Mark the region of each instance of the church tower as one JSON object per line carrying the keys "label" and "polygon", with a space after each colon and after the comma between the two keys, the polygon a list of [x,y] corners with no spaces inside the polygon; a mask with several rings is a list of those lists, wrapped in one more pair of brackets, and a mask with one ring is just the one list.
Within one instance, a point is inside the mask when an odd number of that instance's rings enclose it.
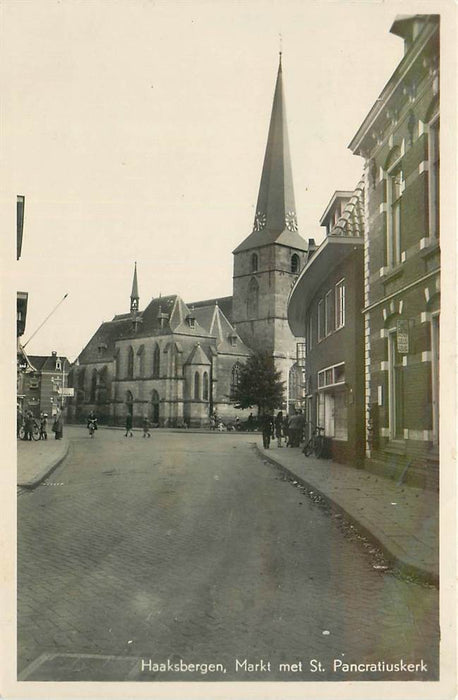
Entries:
{"label": "church tower", "polygon": [[287,302],[290,289],[307,261],[308,245],[298,232],[283,89],[282,62],[280,57],[267,142],[252,233],[234,250],[233,283],[233,321],[242,340],[250,347],[258,351],[267,351],[275,357],[277,369],[281,370],[287,389],[289,370],[296,360],[296,340],[292,334],[287,321]]}

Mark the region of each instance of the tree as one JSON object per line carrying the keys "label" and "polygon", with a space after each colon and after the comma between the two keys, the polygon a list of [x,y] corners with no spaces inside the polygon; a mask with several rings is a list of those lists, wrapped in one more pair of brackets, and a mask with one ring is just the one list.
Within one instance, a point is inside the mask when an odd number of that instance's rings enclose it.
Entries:
{"label": "tree", "polygon": [[275,369],[274,357],[266,353],[256,353],[249,357],[245,364],[241,364],[238,383],[232,387],[231,399],[235,404],[236,408],[242,409],[257,406],[259,415],[272,411],[282,405],[284,398],[284,381],[280,380],[281,373]]}

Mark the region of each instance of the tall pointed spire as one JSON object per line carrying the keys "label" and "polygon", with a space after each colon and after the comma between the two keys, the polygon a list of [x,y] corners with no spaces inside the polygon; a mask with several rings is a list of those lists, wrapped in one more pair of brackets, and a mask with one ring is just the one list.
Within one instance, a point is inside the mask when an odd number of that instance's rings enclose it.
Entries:
{"label": "tall pointed spire", "polygon": [[306,248],[306,243],[297,232],[297,220],[287,126],[283,85],[282,62],[282,53],[280,50],[278,69],[267,141],[252,233],[236,248],[235,252],[275,242],[281,243],[302,249]]}
{"label": "tall pointed spire", "polygon": [[132,314],[136,314],[138,312],[139,304],[138,284],[137,279],[137,263],[135,262],[134,274],[133,279],[132,290],[130,299],[131,299],[130,309]]}

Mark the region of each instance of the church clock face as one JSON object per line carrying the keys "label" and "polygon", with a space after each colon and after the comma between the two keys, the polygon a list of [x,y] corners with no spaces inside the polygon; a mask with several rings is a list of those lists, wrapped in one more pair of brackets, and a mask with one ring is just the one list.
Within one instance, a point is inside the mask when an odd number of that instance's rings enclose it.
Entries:
{"label": "church clock face", "polygon": [[285,218],[285,223],[288,230],[292,231],[296,231],[298,230],[296,214],[292,211],[288,211]]}
{"label": "church clock face", "polygon": [[265,214],[261,212],[257,212],[254,221],[253,227],[253,231],[259,231],[265,228],[266,224],[266,214]]}

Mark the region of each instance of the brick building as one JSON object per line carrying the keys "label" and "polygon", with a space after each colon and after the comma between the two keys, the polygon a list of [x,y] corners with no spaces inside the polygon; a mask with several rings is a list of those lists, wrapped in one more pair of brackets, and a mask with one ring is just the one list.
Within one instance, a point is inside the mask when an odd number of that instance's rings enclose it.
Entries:
{"label": "brick building", "polygon": [[233,295],[187,304],[176,295],[154,299],[140,312],[137,279],[135,272],[129,313],[115,316],[113,320],[102,325],[79,356],[70,378],[76,394],[70,410],[71,417],[78,419],[93,408],[108,422],[122,423],[129,412],[138,423],[145,414],[161,425],[202,425],[208,422],[210,413],[216,410],[221,417],[233,419],[236,413],[243,416],[230,402],[231,387],[237,380],[240,365],[252,351],[267,351],[272,354],[285,382],[286,395],[294,406],[302,390],[299,383],[298,343],[291,332],[287,320],[287,300],[289,292],[313,249],[313,242],[307,242],[298,234],[284,100],[282,68],[280,56],[269,129],[254,222],[252,231],[233,252]]}
{"label": "brick building", "polygon": [[288,318],[291,329],[296,336],[305,336],[306,353],[304,381],[306,388],[305,412],[308,424],[323,426],[332,457],[337,461],[361,464],[364,457],[364,361],[363,318],[361,312],[363,305],[364,187],[362,181],[353,192],[339,191],[334,194],[319,223],[326,228],[326,237],[303,269],[290,295],[288,307]]}
{"label": "brick building", "polygon": [[432,15],[414,15],[397,18],[390,31],[404,40],[404,56],[349,145],[353,153],[364,158],[366,214],[364,245],[364,309],[366,452],[370,465],[387,473],[406,468],[412,481],[429,484],[437,482],[439,430],[439,315],[440,311],[439,186],[439,17]]}
{"label": "brick building", "polygon": [[65,357],[59,357],[54,350],[51,355],[43,356],[32,355],[28,356],[28,370],[22,374],[19,395],[22,410],[31,410],[35,417],[39,417],[41,412],[45,412],[51,415],[55,412],[57,408],[62,406],[61,387],[68,387],[69,360]]}

